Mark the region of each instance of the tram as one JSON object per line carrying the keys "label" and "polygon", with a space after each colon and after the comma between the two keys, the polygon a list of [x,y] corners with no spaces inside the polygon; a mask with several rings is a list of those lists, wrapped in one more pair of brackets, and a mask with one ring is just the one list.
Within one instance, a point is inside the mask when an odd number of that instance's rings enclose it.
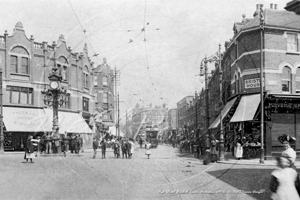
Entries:
{"label": "tram", "polygon": [[156,148],[158,145],[158,132],[159,132],[157,128],[155,127],[147,126],[146,129],[146,140],[150,142],[151,143],[151,147],[154,148]]}

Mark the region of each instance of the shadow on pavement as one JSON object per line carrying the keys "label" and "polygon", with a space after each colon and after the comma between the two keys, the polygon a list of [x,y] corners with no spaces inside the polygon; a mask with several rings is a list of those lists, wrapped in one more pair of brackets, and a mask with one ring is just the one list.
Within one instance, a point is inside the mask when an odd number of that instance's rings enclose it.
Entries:
{"label": "shadow on pavement", "polygon": [[213,171],[207,172],[207,173],[228,184],[237,189],[235,190],[237,191],[224,191],[227,192],[237,192],[237,196],[239,191],[241,193],[246,193],[250,196],[256,199],[261,200],[270,199],[271,192],[269,188],[271,173],[274,169],[233,169],[229,168],[231,169]]}

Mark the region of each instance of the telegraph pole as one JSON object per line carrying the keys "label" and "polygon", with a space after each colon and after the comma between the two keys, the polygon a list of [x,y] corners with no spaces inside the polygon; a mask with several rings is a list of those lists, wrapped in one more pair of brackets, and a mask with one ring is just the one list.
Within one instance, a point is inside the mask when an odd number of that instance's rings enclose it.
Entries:
{"label": "telegraph pole", "polygon": [[114,93],[115,111],[116,110],[115,114],[114,118],[115,116],[116,131],[116,135],[118,135],[119,131],[118,132],[119,120],[119,107],[118,109],[119,103],[119,94],[117,90],[117,87],[120,83],[120,74],[117,70],[115,66],[114,75],[114,84],[115,88]]}
{"label": "telegraph pole", "polygon": [[260,79],[260,98],[261,104],[260,109],[261,114],[260,118],[261,139],[261,152],[259,164],[264,164],[264,107],[263,88],[263,83],[264,85],[263,78],[263,71],[264,67],[263,56],[263,45],[264,27],[264,19],[263,6],[261,3],[260,8],[260,30],[261,34],[260,41]]}
{"label": "telegraph pole", "polygon": [[119,107],[119,92],[117,97],[118,99],[117,105],[118,104],[117,108],[118,110],[117,123],[117,127],[118,127],[117,129],[118,133],[117,131],[118,138],[120,138],[120,134],[119,121],[120,118],[119,117],[120,112]]}

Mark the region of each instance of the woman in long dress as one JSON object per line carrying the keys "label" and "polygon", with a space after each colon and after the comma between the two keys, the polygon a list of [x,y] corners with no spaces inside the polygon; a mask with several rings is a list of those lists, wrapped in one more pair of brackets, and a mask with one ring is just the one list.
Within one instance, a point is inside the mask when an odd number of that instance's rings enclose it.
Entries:
{"label": "woman in long dress", "polygon": [[291,161],[292,162],[291,167],[295,168],[295,165],[294,165],[296,158],[296,153],[294,149],[289,145],[293,143],[296,141],[296,138],[293,137],[289,135],[285,134],[282,135],[278,137],[278,141],[283,144],[284,150],[282,153],[282,156],[288,157]]}
{"label": "woman in long dress", "polygon": [[32,164],[33,162],[33,160],[31,160],[35,157],[34,150],[34,146],[32,141],[30,140],[32,140],[32,136],[29,136],[26,143],[26,149],[25,147],[26,157],[26,161],[27,163],[29,158]]}
{"label": "woman in long dress", "polygon": [[243,157],[243,145],[241,140],[238,140],[236,144],[236,153],[235,157],[239,160]]}
{"label": "woman in long dress", "polygon": [[151,153],[150,147],[151,149],[151,143],[147,141],[146,140],[145,149],[146,147],[146,152],[145,153],[148,157],[149,160]]}
{"label": "woman in long dress", "polygon": [[272,190],[271,199],[276,200],[300,200],[300,198],[297,191],[295,186],[295,182],[297,178],[298,175],[296,170],[291,167],[292,161],[289,157],[282,156],[277,158],[277,164],[279,168],[279,169],[274,170],[271,175],[270,189]]}
{"label": "woman in long dress", "polygon": [[134,144],[133,139],[129,139],[131,140],[129,141],[131,145],[130,154],[130,158],[132,158],[134,151]]}

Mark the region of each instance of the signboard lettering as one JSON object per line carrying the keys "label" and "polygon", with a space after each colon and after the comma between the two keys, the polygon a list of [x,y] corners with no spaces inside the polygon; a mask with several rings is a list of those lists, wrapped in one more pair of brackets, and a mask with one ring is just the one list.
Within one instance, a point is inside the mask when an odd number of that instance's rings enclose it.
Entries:
{"label": "signboard lettering", "polygon": [[253,88],[257,88],[260,87],[260,78],[257,78],[253,79],[249,79],[245,80],[245,89]]}

